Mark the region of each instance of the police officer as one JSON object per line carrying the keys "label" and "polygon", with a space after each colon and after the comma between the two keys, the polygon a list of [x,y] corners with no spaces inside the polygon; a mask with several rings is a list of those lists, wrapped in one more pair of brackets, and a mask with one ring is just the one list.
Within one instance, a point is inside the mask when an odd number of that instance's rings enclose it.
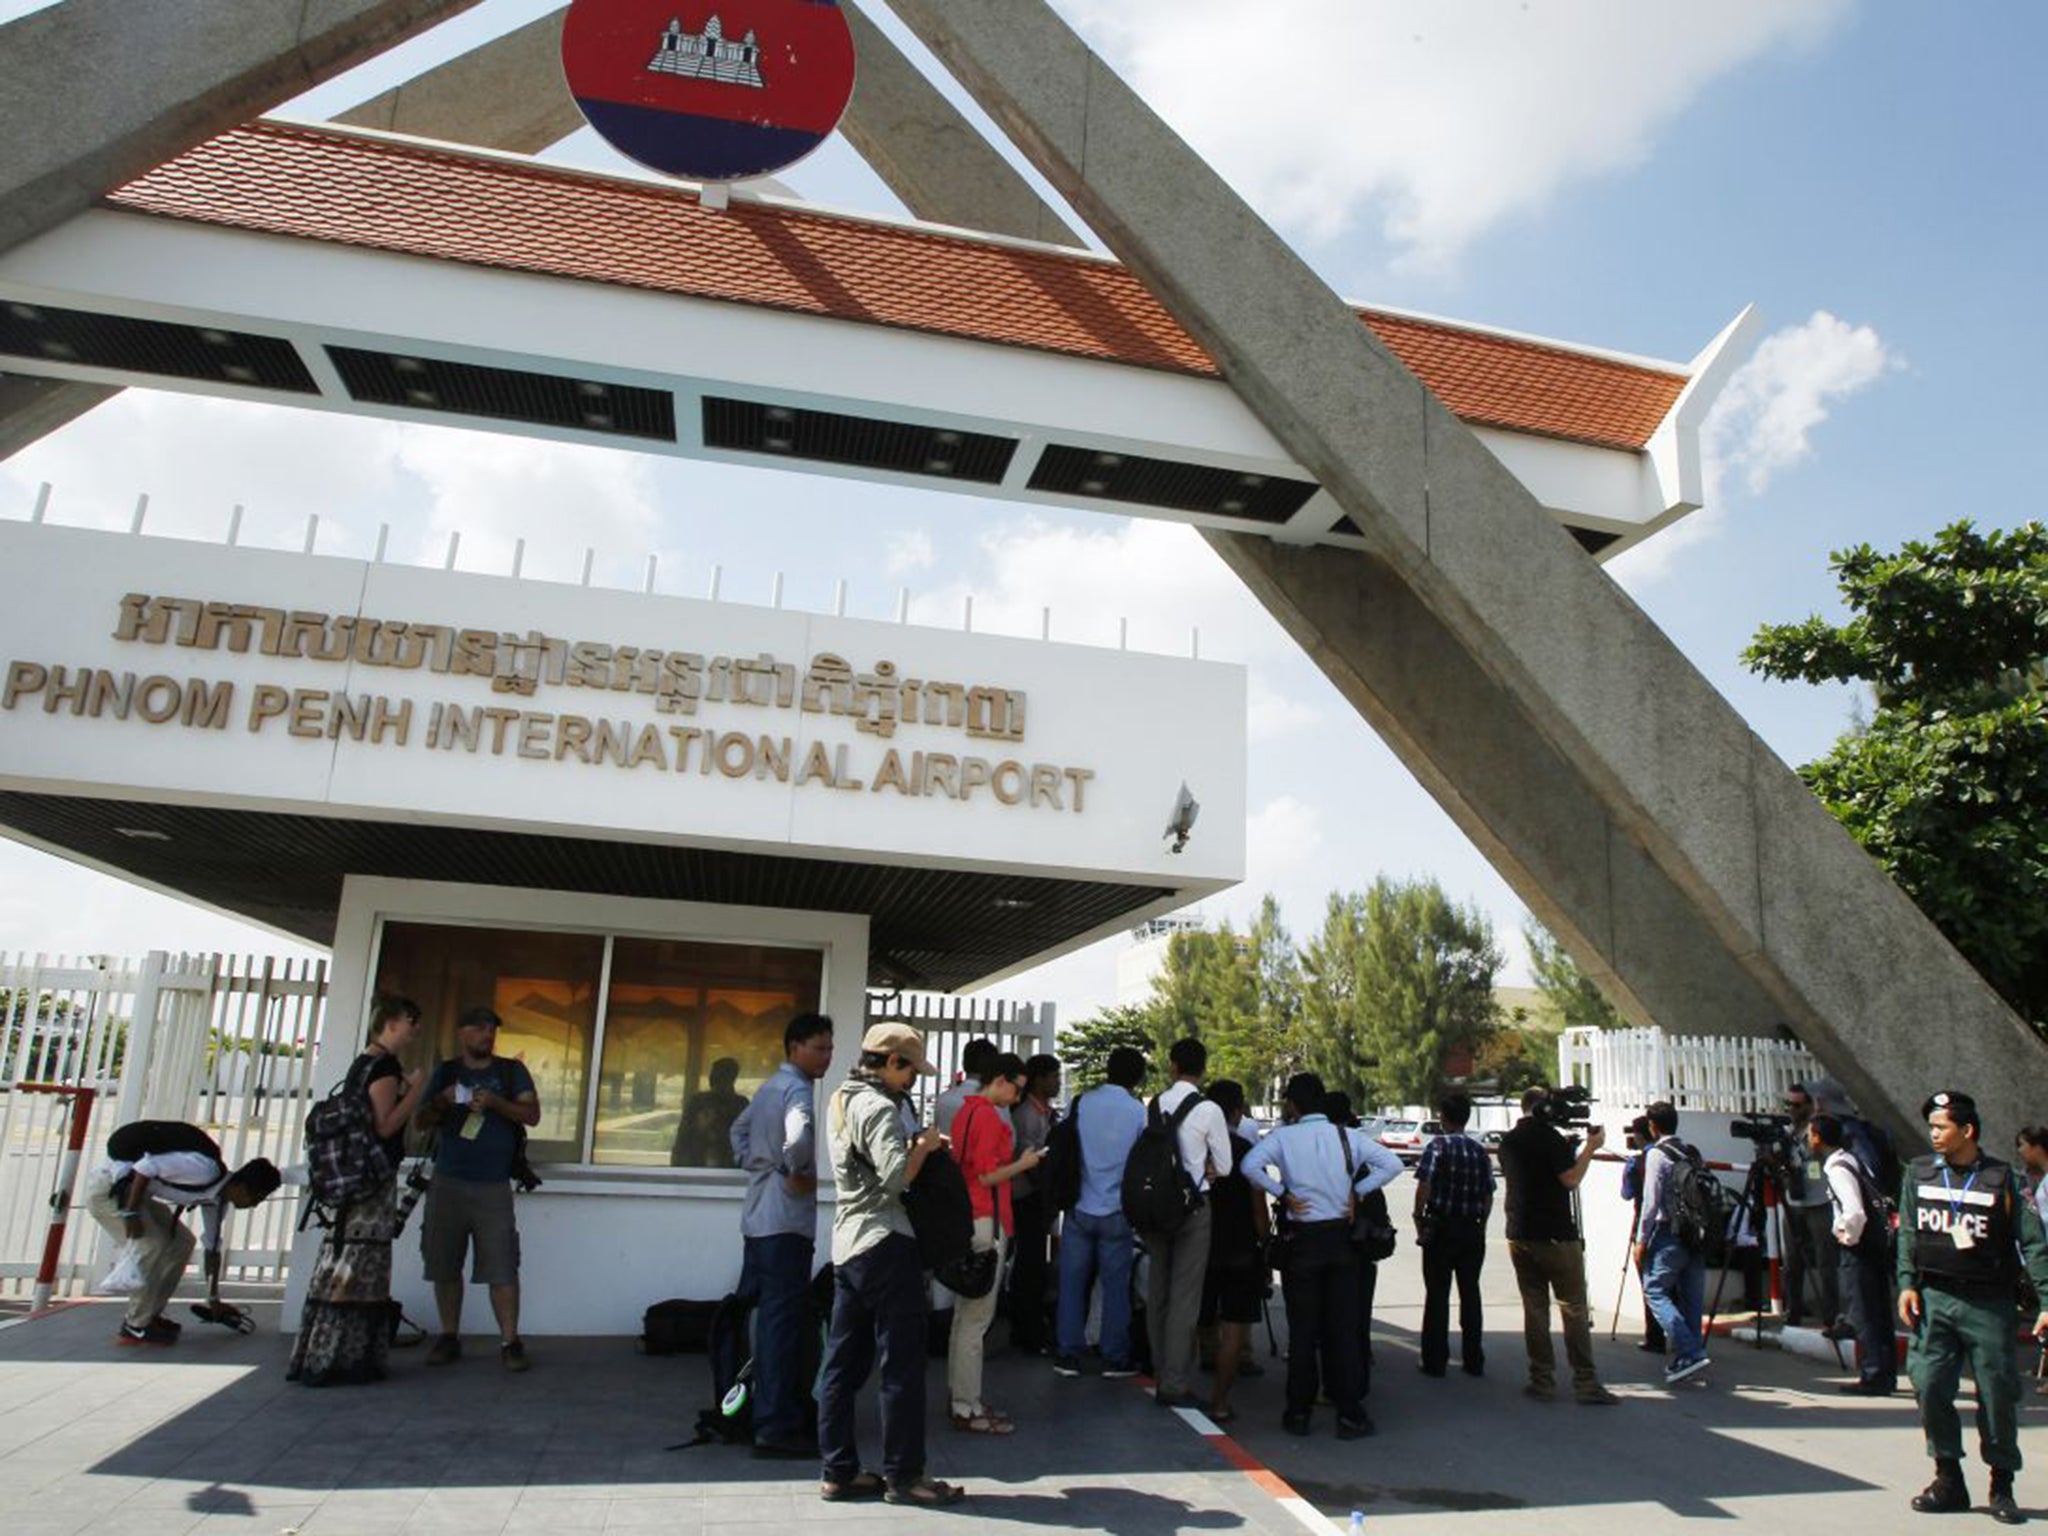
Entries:
{"label": "police officer", "polygon": [[1363,1405],[1357,1252],[1352,1243],[1352,1216],[1358,1198],[1386,1185],[1402,1171],[1399,1159],[1361,1131],[1337,1126],[1325,1115],[1325,1086],[1313,1072],[1292,1077],[1283,1092],[1283,1125],[1243,1157],[1239,1170],[1254,1185],[1282,1199],[1288,1220],[1280,1261],[1290,1337],[1283,1429],[1292,1434],[1308,1434],[1319,1381],[1337,1408],[1337,1438],[1350,1441],[1374,1432]]}
{"label": "police officer", "polygon": [[[1937,1092],[1922,1107],[1934,1152],[1912,1160],[1902,1184],[1899,1260],[1899,1314],[1912,1333],[1908,1364],[1937,1476],[1911,1503],[1922,1513],[1960,1512],[1972,1508],[1961,1468],[1963,1448],[1955,1397],[1966,1359],[1978,1394],[1977,1424],[1982,1457],[1991,1469],[1990,1512],[2001,1524],[2019,1524],[2024,1519],[2013,1497],[2013,1478],[2022,1463],[2016,1433],[2020,1391],[2016,1342],[2016,1286],[2021,1257],[2039,1292],[2048,1296],[2048,1241],[2010,1166],[1981,1152],[1978,1110],[1968,1094]],[[2036,1335],[2048,1335],[2048,1311],[2035,1320]]]}

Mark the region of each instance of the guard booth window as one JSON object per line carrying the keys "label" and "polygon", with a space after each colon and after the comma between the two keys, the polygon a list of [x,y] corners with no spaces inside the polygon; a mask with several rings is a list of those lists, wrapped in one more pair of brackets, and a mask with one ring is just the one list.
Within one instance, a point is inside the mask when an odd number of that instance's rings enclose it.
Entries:
{"label": "guard booth window", "polygon": [[542,1106],[542,1120],[531,1133],[530,1154],[536,1162],[699,1168],[731,1168],[729,1130],[739,1111],[782,1060],[781,1037],[790,1017],[819,1007],[824,957],[813,949],[386,921],[375,972],[378,992],[411,995],[424,1010],[419,1066],[455,1055],[455,1020],[471,1004],[489,1003],[503,1019],[497,1051],[523,1061],[533,1075]]}

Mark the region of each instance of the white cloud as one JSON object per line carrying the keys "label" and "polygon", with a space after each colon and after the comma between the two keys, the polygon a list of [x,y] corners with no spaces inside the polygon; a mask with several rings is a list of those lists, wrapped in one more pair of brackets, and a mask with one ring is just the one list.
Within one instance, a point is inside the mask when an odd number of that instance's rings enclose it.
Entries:
{"label": "white cloud", "polygon": [[1751,497],[1763,494],[1777,475],[1815,457],[1814,436],[1834,407],[1907,365],[1871,326],[1851,324],[1822,309],[1804,322],[1772,333],[1732,377],[1701,428],[1706,505],[1671,528],[1616,559],[1610,569],[1625,584],[1642,585],[1667,575],[1681,552],[1714,536],[1725,523],[1733,483]]}
{"label": "white cloud", "polygon": [[936,560],[933,540],[925,530],[919,528],[895,533],[887,540],[884,553],[884,568],[891,576],[903,576],[931,568]]}
{"label": "white cloud", "polygon": [[1284,911],[1292,911],[1297,922],[1318,914],[1307,903],[1317,899],[1328,882],[1328,870],[1322,866],[1326,842],[1319,808],[1289,793],[1276,796],[1247,818],[1247,870],[1245,882],[1226,899],[1237,905],[1254,906],[1266,892],[1279,896]]}
{"label": "white cloud", "polygon": [[1136,88],[1227,177],[1283,226],[1323,242],[1370,218],[1406,266],[1443,267],[1484,232],[1537,208],[1575,181],[1628,169],[1648,159],[1659,131],[1717,78],[1768,52],[1813,44],[1851,9],[1851,0],[1554,0],[1539,6],[1524,0],[1284,0],[1249,8],[1234,0],[1062,0],[1062,8],[1101,46]]}

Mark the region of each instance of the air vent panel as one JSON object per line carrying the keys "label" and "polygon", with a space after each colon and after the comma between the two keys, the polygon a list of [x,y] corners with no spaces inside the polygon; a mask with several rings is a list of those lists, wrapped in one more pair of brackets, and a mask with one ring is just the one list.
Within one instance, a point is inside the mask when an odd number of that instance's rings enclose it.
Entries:
{"label": "air vent panel", "polygon": [[92,313],[16,301],[0,303],[0,353],[42,362],[74,364],[134,373],[311,394],[319,390],[293,344],[283,339],[215,328]]}
{"label": "air vent panel", "polygon": [[1031,490],[1190,512],[1208,513],[1270,524],[1284,524],[1315,495],[1319,487],[1313,482],[1058,444],[1047,447],[1029,479]]}
{"label": "air vent panel", "polygon": [[668,391],[411,355],[329,346],[327,351],[353,400],[431,412],[569,429],[618,437],[673,442],[676,436],[673,397]]}
{"label": "air vent panel", "polygon": [[882,420],[788,406],[707,396],[702,405],[706,447],[984,485],[1000,485],[1017,446],[1016,439],[947,428]]}

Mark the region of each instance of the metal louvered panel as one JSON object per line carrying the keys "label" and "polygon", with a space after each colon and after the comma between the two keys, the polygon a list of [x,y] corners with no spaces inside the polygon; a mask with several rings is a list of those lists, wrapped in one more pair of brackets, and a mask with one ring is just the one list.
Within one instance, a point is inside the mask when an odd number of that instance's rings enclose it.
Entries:
{"label": "metal louvered panel", "polygon": [[612,436],[673,442],[675,437],[674,401],[669,391],[410,355],[384,353],[330,345],[326,349],[353,400],[439,413],[566,428]]}
{"label": "metal louvered panel", "polygon": [[1000,485],[1018,444],[1011,438],[757,402],[706,396],[702,407],[706,447],[923,476],[962,483]]}
{"label": "metal louvered panel", "polygon": [[292,343],[281,338],[210,328],[108,315],[13,301],[0,305],[0,353],[34,360],[311,394],[319,390]]}
{"label": "metal louvered panel", "polygon": [[1312,482],[1058,444],[1045,449],[1029,480],[1031,490],[1193,512],[1203,512],[1271,524],[1286,523],[1320,488]]}

